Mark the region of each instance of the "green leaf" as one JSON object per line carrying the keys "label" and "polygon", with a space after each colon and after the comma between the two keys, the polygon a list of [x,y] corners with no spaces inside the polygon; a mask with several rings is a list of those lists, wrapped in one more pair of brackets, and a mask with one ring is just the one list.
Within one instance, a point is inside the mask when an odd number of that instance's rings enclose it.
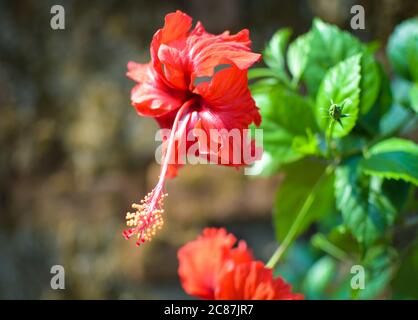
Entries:
{"label": "green leaf", "polygon": [[413,84],[413,83],[409,81],[399,77],[395,77],[392,81],[391,83],[391,87],[393,94],[395,102],[400,105],[405,107],[409,107],[410,103],[410,96],[409,96],[411,88]]}
{"label": "green leaf", "polygon": [[396,214],[396,210],[390,201],[383,192],[382,187],[383,179],[376,177],[369,177],[362,175],[359,165],[359,158],[352,158],[336,170],[335,189],[335,196],[338,209],[341,210],[344,223],[351,232],[358,242],[368,247],[375,242],[378,238],[382,236],[387,227],[393,224]]}
{"label": "green leaf", "polygon": [[310,224],[334,212],[333,175],[325,173],[325,165],[317,161],[306,159],[288,165],[284,168],[286,175],[284,182],[280,186],[276,195],[273,213],[274,224],[277,238],[282,242],[290,229],[305,203],[309,200],[308,210],[303,222],[297,230],[295,237],[307,229]]}
{"label": "green leaf", "polygon": [[368,131],[371,135],[375,135],[379,133],[380,128],[379,124],[380,120],[385,113],[389,110],[392,104],[393,100],[391,89],[391,83],[382,66],[378,63],[381,84],[378,96],[374,104],[370,110],[364,116],[363,114],[359,120],[362,127]]}
{"label": "green leaf", "polygon": [[336,148],[343,157],[347,157],[354,154],[358,153],[362,152],[361,151],[367,143],[367,139],[362,136],[357,134],[352,134],[348,135],[341,139],[336,140]]}
{"label": "green leaf", "polygon": [[352,35],[339,29],[335,26],[325,23],[319,19],[315,19],[310,34],[310,47],[306,69],[303,77],[306,82],[310,95],[315,96],[318,90],[320,84],[328,69],[335,66],[338,63],[354,55],[361,53],[362,55],[361,63],[360,102],[360,109],[362,113],[367,113],[372,106],[378,95],[380,84],[379,72],[378,67],[371,50]]}
{"label": "green leaf", "polygon": [[392,179],[401,179],[418,185],[418,145],[412,141],[396,138],[391,138],[376,144],[370,149],[361,162],[361,167],[366,174]]}
{"label": "green leaf", "polygon": [[380,142],[374,145],[369,151],[370,154],[376,154],[384,152],[399,151],[403,151],[415,154],[416,156],[418,153],[418,145],[413,142],[414,141],[398,138],[391,138]]}
{"label": "green leaf", "polygon": [[410,95],[411,107],[417,114],[418,112],[418,82],[411,87],[409,94]]}
{"label": "green leaf", "polygon": [[248,79],[250,80],[260,78],[269,78],[269,77],[273,78],[277,75],[276,74],[273,70],[266,68],[250,68],[248,72]]}
{"label": "green leaf", "polygon": [[379,67],[371,53],[367,51],[364,51],[362,56],[361,63],[361,77],[360,86],[361,90],[360,97],[360,105],[359,107],[362,114],[366,114],[371,108],[378,97],[379,89],[381,85],[381,79],[379,69]]}
{"label": "green leaf", "polygon": [[[313,105],[310,100],[306,99],[291,91],[279,86],[268,92],[269,104],[264,105],[260,104],[259,106],[263,119],[267,123],[272,122],[278,125],[294,135],[301,135],[305,136],[307,128],[311,128],[314,132],[317,128],[315,118],[313,112]],[[257,102],[258,96],[256,93],[254,98]]]}
{"label": "green leaf", "polygon": [[333,282],[333,286],[336,290],[332,296],[333,299],[346,299],[353,298],[353,294],[358,299],[383,299],[387,294],[388,286],[393,274],[393,260],[396,254],[392,248],[385,246],[373,246],[367,250],[365,257],[360,260],[365,272],[365,289],[352,289],[351,284],[354,274],[350,272],[353,265],[353,262],[340,267],[344,271],[340,273],[343,277],[338,284],[338,280]]}
{"label": "green leaf", "polygon": [[312,28],[310,32],[311,44],[308,63],[304,76],[308,89],[311,94],[315,95],[324,76],[327,70],[348,57],[358,53],[359,51],[354,44],[349,34],[341,31],[336,27],[323,22],[319,19],[315,19]]}
{"label": "green leaf", "polygon": [[410,190],[413,186],[411,184],[402,180],[385,179],[383,183],[382,189],[396,209],[398,210],[398,212],[402,211],[406,204],[410,194]]}
{"label": "green leaf", "polygon": [[380,41],[378,40],[377,40],[364,44],[367,49],[370,53],[375,53],[380,49],[381,45]]}
{"label": "green leaf", "polygon": [[263,131],[263,142],[264,150],[269,153],[276,162],[280,164],[292,162],[297,160],[303,157],[303,154],[298,152],[292,148],[293,138],[294,140],[294,134],[288,131],[274,122],[265,121],[265,123],[260,127]]}
{"label": "green leaf", "polygon": [[[282,162],[276,159],[280,159],[281,155],[277,153],[278,154],[271,154],[269,151],[263,150],[263,153],[261,159],[257,161],[255,161],[247,171],[249,175],[265,176],[266,177],[271,176],[275,174],[279,171]],[[289,162],[294,157],[295,161],[296,160],[303,156],[298,153],[294,153],[294,156],[288,154],[284,156]],[[283,152],[285,152],[286,148],[278,148]]]}
{"label": "green leaf", "polygon": [[379,123],[379,129],[380,135],[384,136],[393,135],[402,125],[406,121],[410,119],[410,113],[407,109],[402,107],[398,104],[393,104],[389,110],[381,119]]}
{"label": "green leaf", "polygon": [[342,249],[335,245],[330,241],[329,241],[325,235],[321,233],[316,233],[311,239],[311,245],[321,250],[337,259],[341,261],[345,261],[349,258],[347,254]]}
{"label": "green leaf", "polygon": [[403,22],[397,26],[392,34],[389,39],[387,49],[387,53],[392,66],[395,72],[400,75],[406,79],[412,79],[412,75],[409,69],[408,61],[407,57],[408,55],[408,51],[409,41],[418,35],[418,18],[413,18]]}
{"label": "green leaf", "polygon": [[345,101],[347,102],[342,112],[349,115],[341,120],[343,125],[335,124],[333,132],[333,137],[341,137],[347,135],[355,125],[357,119],[358,113],[359,100],[360,90],[359,86],[360,82],[360,55],[356,55],[339,63],[327,72],[322,82],[317,96],[316,105],[316,116],[319,126],[324,130],[330,130],[331,119],[328,114],[329,108],[333,102],[340,105]]}
{"label": "green leaf", "polygon": [[319,299],[323,297],[324,292],[329,285],[335,277],[337,272],[337,265],[336,261],[332,258],[328,256],[324,256],[317,261],[315,263],[309,270],[305,278],[303,283],[302,290],[310,299]]}
{"label": "green leaf", "polygon": [[297,83],[301,77],[306,67],[308,59],[308,53],[310,48],[311,34],[307,33],[298,37],[297,39],[290,44],[287,54],[287,58],[289,70],[293,77],[295,83]]}
{"label": "green leaf", "polygon": [[357,241],[353,237],[351,233],[345,225],[339,225],[332,230],[328,235],[328,240],[334,245],[346,253],[356,256],[360,255],[360,249]]}
{"label": "green leaf", "polygon": [[320,155],[321,153],[319,146],[320,142],[317,136],[313,134],[311,128],[307,128],[306,132],[306,136],[297,136],[293,139],[292,148],[294,150],[302,154],[307,155]]}
{"label": "green leaf", "polygon": [[263,57],[264,62],[272,69],[276,72],[278,72],[284,75],[286,74],[285,69],[285,51],[289,38],[291,34],[291,30],[289,28],[285,28],[277,31],[273,36],[267,46],[264,52]]}
{"label": "green leaf", "polygon": [[[293,148],[295,138],[299,143],[301,138],[310,139],[307,136],[307,130],[316,131],[316,122],[312,111],[313,107],[310,101],[276,83],[258,82],[251,86],[252,94],[259,108],[263,120],[260,127],[263,131],[263,145],[265,152],[264,160],[259,163],[262,168],[262,175],[272,174],[274,169],[278,169],[282,164],[293,162],[304,157],[305,153],[303,148],[297,148],[301,145],[295,143],[295,148]],[[315,142],[314,137],[307,141],[312,149]]]}
{"label": "green leaf", "polygon": [[385,245],[376,245],[375,247],[369,248],[361,264],[366,268],[365,286],[364,290],[360,290],[359,295],[359,299],[375,299],[380,297],[388,287],[389,284],[393,276],[394,268],[393,262],[397,259],[397,254],[394,249]]}
{"label": "green leaf", "polygon": [[407,54],[408,68],[411,75],[412,80],[416,82],[418,81],[418,32],[416,35],[410,38],[407,44]]}
{"label": "green leaf", "polygon": [[415,242],[414,246],[412,246],[405,258],[401,261],[398,272],[394,278],[392,283],[392,287],[394,291],[394,299],[418,299],[418,285],[417,287],[418,279],[418,243]]}

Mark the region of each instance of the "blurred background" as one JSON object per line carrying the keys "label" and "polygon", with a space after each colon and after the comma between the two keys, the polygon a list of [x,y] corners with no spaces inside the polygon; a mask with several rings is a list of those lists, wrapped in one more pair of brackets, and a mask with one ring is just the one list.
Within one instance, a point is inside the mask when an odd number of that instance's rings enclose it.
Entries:
{"label": "blurred background", "polygon": [[[122,238],[125,213],[133,201],[138,201],[154,186],[159,170],[154,159],[156,125],[152,119],[138,117],[130,104],[130,90],[134,83],[125,77],[127,61],[147,62],[149,58],[149,44],[155,31],[162,26],[166,13],[181,9],[203,24],[209,32],[220,33],[227,29],[237,32],[243,28],[250,28],[254,51],[260,52],[273,33],[280,27],[292,27],[295,36],[308,30],[315,15],[346,29],[350,26],[350,7],[355,4],[363,5],[366,12],[366,30],[349,31],[365,41],[379,40],[383,45],[378,57],[385,63],[383,51],[388,36],[400,21],[418,14],[418,2],[414,0],[323,0],[277,1],[273,0],[149,1],[128,0],[74,1],[0,0],[0,298],[43,299],[101,299],[105,298],[126,299],[187,298],[178,281],[176,252],[179,247],[196,236],[204,226],[225,226],[239,238],[245,239],[253,249],[257,258],[266,260],[276,247],[270,214],[275,190],[282,178],[248,178],[241,171],[220,167],[189,166],[180,171],[179,177],[169,183],[164,228],[152,242],[140,248]],[[59,3],[65,7],[66,29],[54,31],[50,27],[50,7]],[[66,273],[66,290],[52,290],[50,286],[50,268],[56,264],[64,266]],[[309,256],[292,264],[292,268],[303,270],[304,265],[309,263]],[[297,245],[292,256],[298,259]]]}

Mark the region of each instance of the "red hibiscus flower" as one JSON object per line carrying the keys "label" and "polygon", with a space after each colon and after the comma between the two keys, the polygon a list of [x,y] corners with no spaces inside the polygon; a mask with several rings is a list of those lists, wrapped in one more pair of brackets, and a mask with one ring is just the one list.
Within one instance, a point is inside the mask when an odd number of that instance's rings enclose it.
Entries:
{"label": "red hibiscus flower", "polygon": [[291,286],[279,277],[274,280],[272,270],[265,267],[263,263],[259,261],[252,261],[236,265],[231,264],[223,269],[218,279],[218,283],[215,294],[215,299],[220,300],[298,300],[303,299],[303,295],[299,294],[295,294],[291,292]]}
{"label": "red hibiscus flower", "polygon": [[178,251],[179,267],[178,271],[183,288],[188,294],[205,299],[228,300],[294,300],[303,299],[303,295],[291,293],[291,286],[280,277],[274,278],[272,270],[265,267],[262,262],[254,260],[244,241],[240,241],[237,247],[233,248],[237,240],[232,234],[228,234],[225,229],[216,229],[212,228],[204,230],[202,235],[195,240],[188,243]]}
{"label": "red hibiscus flower", "polygon": [[[163,161],[161,167],[160,177],[156,186],[141,203],[132,205],[136,212],[126,214],[127,224],[130,228],[123,233],[126,239],[136,235],[138,245],[150,239],[162,225],[163,201],[165,194],[163,190],[165,178],[174,176],[181,164],[177,159],[196,142],[200,146],[194,155],[210,159],[216,159],[216,163],[237,166],[248,164],[242,161],[237,163],[234,157],[238,150],[232,150],[236,145],[230,143],[228,132],[236,129],[245,144],[246,138],[244,131],[252,123],[259,125],[261,121],[260,115],[248,88],[247,72],[249,67],[261,58],[260,54],[251,52],[249,34],[248,30],[243,30],[233,36],[227,31],[219,35],[207,33],[200,22],[192,29],[192,18],[179,11],[166,15],[164,27],[156,32],[151,43],[151,61],[145,65],[129,61],[127,76],[137,82],[131,93],[132,104],[141,116],[153,117],[162,128],[172,129],[170,133],[163,143]],[[203,131],[211,140],[201,139],[199,135],[193,135],[197,129]],[[220,132],[214,139],[211,135],[212,131]],[[254,145],[250,143],[251,155],[255,152]],[[188,140],[190,132],[193,138]],[[240,153],[244,144],[240,144]]]}
{"label": "red hibiscus flower", "polygon": [[205,299],[214,299],[215,295],[215,290],[218,276],[224,266],[229,263],[241,263],[253,261],[252,255],[244,241],[240,241],[235,249],[234,246],[238,240],[232,234],[228,234],[225,229],[206,228],[203,232],[203,234],[194,241],[189,242],[178,251],[178,257],[180,262],[178,271],[184,290],[190,295],[196,296]]}

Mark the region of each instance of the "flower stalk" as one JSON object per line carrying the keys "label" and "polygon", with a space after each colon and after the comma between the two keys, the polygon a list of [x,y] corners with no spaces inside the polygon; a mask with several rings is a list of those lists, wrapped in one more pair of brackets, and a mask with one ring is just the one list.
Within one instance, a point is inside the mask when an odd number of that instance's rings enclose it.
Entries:
{"label": "flower stalk", "polygon": [[135,208],[135,212],[127,212],[126,217],[126,225],[131,228],[123,232],[124,237],[128,239],[135,235],[137,236],[136,246],[138,246],[143,243],[152,239],[158,229],[161,229],[164,223],[162,215],[164,213],[163,204],[164,199],[167,195],[163,190],[170,160],[175,149],[176,134],[179,133],[179,124],[181,119],[187,112],[189,108],[195,101],[193,98],[184,103],[177,113],[171,130],[167,148],[165,153],[163,156],[163,162],[160,173],[159,179],[154,189],[149,193],[145,197],[139,204],[135,203],[131,205],[134,210]]}
{"label": "flower stalk", "polygon": [[283,241],[276,250],[271,257],[267,263],[266,267],[274,269],[280,260],[291,245],[296,237],[297,233],[298,232],[308,213],[311,208],[316,196],[316,192],[318,188],[326,177],[333,173],[334,169],[335,169],[334,165],[329,165],[322,174],[316,182],[314,186],[303,204],[293,223],[285,237]]}

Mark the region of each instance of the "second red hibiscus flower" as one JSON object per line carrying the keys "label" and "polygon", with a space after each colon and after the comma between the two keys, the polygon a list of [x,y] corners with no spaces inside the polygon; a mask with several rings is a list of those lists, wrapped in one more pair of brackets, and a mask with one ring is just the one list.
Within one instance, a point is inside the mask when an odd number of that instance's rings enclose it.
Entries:
{"label": "second red hibiscus flower", "polygon": [[224,229],[207,228],[197,239],[188,243],[178,251],[179,267],[178,271],[183,288],[189,294],[204,299],[229,300],[296,300],[303,299],[303,295],[290,292],[292,287],[279,277],[273,278],[273,270],[266,268],[262,262],[254,260],[251,252],[244,241],[240,241],[235,248],[237,240],[234,235],[230,234]]}

